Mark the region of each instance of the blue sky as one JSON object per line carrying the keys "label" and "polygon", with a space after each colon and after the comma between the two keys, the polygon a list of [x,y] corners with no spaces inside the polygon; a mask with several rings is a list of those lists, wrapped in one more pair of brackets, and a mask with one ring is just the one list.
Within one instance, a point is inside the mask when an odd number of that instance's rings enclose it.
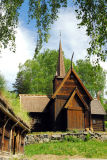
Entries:
{"label": "blue sky", "polygon": [[19,21],[22,23],[23,27],[24,27],[30,30],[34,30],[35,32],[35,20],[30,21],[29,25],[28,22],[28,14],[29,6],[28,8],[29,2],[28,0],[25,0],[21,7],[19,11],[20,15],[19,16]]}
{"label": "blue sky", "polygon": [[[73,6],[71,10],[71,8],[61,9],[59,13],[59,17],[58,19],[52,26],[50,33],[51,36],[47,44],[45,42],[42,49],[42,51],[47,48],[51,49],[55,49],[58,50],[59,46],[60,35],[60,31],[62,34],[61,38],[63,51],[66,57],[71,59],[71,57],[74,50],[74,62],[79,59],[84,59],[87,54],[87,53],[86,49],[89,47],[89,43],[90,39],[86,34],[85,27],[78,29],[77,24],[80,22],[76,19],[76,15]],[[30,24],[27,24],[28,20],[27,12],[28,10],[28,0],[25,0],[25,1],[21,8],[20,13],[19,20],[19,24],[17,29],[16,40],[16,54],[12,53],[7,49],[3,50],[2,54],[2,58],[0,58],[0,68],[7,82],[9,90],[13,89],[12,88],[12,85],[15,81],[16,75],[18,71],[18,67],[20,63],[24,63],[27,59],[31,59],[33,57],[36,44],[37,37],[35,36],[37,35],[35,27],[35,21],[31,21]],[[103,63],[101,63],[102,67],[107,70],[107,62]]]}

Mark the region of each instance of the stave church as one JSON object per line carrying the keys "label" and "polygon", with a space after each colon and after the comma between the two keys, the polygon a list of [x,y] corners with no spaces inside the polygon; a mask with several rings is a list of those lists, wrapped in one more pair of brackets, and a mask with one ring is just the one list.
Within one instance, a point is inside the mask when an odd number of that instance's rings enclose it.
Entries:
{"label": "stave church", "polygon": [[57,64],[56,74],[53,80],[53,95],[41,95],[21,94],[19,95],[21,104],[27,111],[32,119],[32,131],[63,131],[77,129],[82,130],[86,128],[91,129],[95,131],[103,131],[105,130],[104,121],[104,117],[106,113],[103,107],[100,102],[99,98],[93,99],[86,87],[85,87],[83,83],[74,69],[72,65],[71,66],[67,74],[65,74],[65,69],[63,55],[62,50],[61,41],[60,39],[59,47],[58,66]]}

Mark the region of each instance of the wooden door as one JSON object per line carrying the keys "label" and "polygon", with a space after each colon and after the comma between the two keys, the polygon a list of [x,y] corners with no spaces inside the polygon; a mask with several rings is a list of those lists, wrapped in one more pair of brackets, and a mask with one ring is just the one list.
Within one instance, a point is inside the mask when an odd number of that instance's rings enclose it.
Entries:
{"label": "wooden door", "polygon": [[82,110],[74,110],[70,109],[72,110],[68,109],[67,113],[68,125],[68,130],[75,129],[84,129],[84,114]]}
{"label": "wooden door", "polygon": [[84,107],[82,103],[79,103],[81,102],[76,100],[78,99],[74,99],[71,103],[67,111],[67,128],[68,130],[77,129],[84,129],[85,128],[84,115]]}

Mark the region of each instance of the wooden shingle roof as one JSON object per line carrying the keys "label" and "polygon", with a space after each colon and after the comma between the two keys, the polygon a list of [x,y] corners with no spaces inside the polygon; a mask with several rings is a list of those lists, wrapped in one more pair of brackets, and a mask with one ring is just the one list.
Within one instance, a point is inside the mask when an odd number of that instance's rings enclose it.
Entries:
{"label": "wooden shingle roof", "polygon": [[21,104],[27,112],[43,112],[45,109],[47,105],[50,100],[51,96],[45,95],[37,95],[25,94],[21,94],[19,95],[20,97],[20,102]]}
{"label": "wooden shingle roof", "polygon": [[57,78],[58,77],[64,78],[65,76],[65,68],[63,55],[62,48],[61,41],[60,39],[59,50],[59,54],[57,67],[56,74]]}
{"label": "wooden shingle roof", "polygon": [[98,99],[94,99],[93,101],[92,99],[90,106],[91,104],[91,114],[102,115],[106,115],[106,113],[101,103]]}

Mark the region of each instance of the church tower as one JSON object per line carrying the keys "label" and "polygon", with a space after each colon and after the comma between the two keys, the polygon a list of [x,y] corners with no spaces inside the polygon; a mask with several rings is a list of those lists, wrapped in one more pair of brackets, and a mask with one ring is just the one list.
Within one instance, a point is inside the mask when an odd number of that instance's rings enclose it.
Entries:
{"label": "church tower", "polygon": [[55,77],[53,81],[53,93],[54,93],[61,83],[65,76],[65,70],[64,59],[62,49],[61,41],[60,39],[59,47],[59,51],[58,62],[57,66],[56,73]]}

